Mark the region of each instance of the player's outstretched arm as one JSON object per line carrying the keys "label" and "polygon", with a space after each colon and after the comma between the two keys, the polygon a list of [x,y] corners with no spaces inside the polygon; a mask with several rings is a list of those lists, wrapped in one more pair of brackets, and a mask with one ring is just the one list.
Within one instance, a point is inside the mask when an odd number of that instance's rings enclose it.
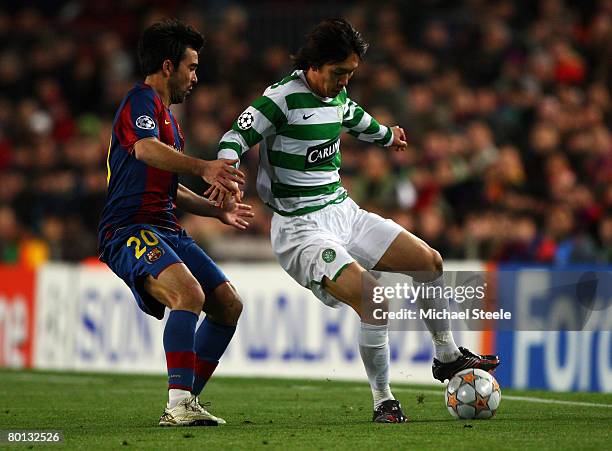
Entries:
{"label": "player's outstretched arm", "polygon": [[352,100],[347,98],[344,110],[342,126],[345,131],[363,141],[373,143],[383,147],[388,147],[397,150],[405,150],[407,146],[405,131],[398,125],[391,127],[383,126],[360,106]]}
{"label": "player's outstretched arm", "polygon": [[240,190],[236,183],[244,183],[245,179],[243,173],[233,166],[238,160],[224,160],[208,161],[188,156],[176,151],[171,147],[161,142],[155,138],[146,138],[138,141],[134,144],[134,150],[136,158],[146,164],[156,168],[176,173],[191,174],[201,177],[208,183],[218,183],[234,194],[239,196]]}
{"label": "player's outstretched arm", "polygon": [[[266,89],[264,95],[255,100],[251,105],[244,110],[232,125],[231,129],[226,132],[220,140],[217,158],[222,161],[238,166],[236,159],[240,158],[251,148],[256,145],[263,139],[271,135],[287,122],[287,108],[282,88],[277,84]],[[211,187],[203,194],[210,200],[222,206],[230,202],[241,202],[241,195],[239,190],[229,188],[220,182],[211,183]]]}
{"label": "player's outstretched arm", "polygon": [[186,212],[201,216],[214,217],[218,218],[221,222],[234,227],[240,230],[245,230],[249,225],[248,219],[254,217],[251,206],[230,200],[220,207],[215,204],[204,197],[198,195],[183,185],[179,184],[177,192],[177,200],[176,198],[177,207]]}

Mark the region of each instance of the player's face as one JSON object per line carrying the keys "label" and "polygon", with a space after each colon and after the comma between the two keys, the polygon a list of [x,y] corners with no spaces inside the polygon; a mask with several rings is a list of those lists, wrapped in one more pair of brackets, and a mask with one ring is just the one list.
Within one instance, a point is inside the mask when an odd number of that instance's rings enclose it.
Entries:
{"label": "player's face", "polygon": [[183,58],[178,67],[172,74],[169,79],[170,97],[170,103],[175,104],[182,103],[187,95],[188,96],[197,82],[196,70],[198,66],[198,53],[191,48],[187,48]]}
{"label": "player's face", "polygon": [[359,64],[359,58],[354,52],[342,62],[324,64],[322,67],[313,69],[313,74],[318,82],[316,88],[318,94],[325,97],[336,97],[348,84]]}

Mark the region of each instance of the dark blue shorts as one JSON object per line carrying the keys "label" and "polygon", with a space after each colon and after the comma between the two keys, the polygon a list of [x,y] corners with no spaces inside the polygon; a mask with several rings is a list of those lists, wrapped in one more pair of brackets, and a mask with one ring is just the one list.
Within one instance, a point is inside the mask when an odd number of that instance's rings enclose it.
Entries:
{"label": "dark blue shorts", "polygon": [[139,306],[144,312],[161,320],[164,315],[165,306],[150,295],[144,288],[144,281],[147,275],[157,278],[164,269],[173,264],[180,262],[184,263],[203,288],[204,293],[208,295],[220,285],[228,280],[221,270],[184,230],[174,231],[145,224],[138,224],[118,230],[105,246],[102,258],[116,275],[120,277],[131,289]]}

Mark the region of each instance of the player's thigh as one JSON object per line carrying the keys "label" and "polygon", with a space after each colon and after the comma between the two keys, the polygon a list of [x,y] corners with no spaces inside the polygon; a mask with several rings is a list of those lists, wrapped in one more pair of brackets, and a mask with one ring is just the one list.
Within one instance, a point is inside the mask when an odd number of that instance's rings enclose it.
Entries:
{"label": "player's thigh", "polygon": [[108,244],[105,253],[105,258],[109,267],[130,287],[139,306],[144,312],[159,319],[163,318],[165,307],[176,308],[187,307],[191,310],[201,309],[203,298],[201,290],[174,250],[172,232],[160,231],[148,225],[134,225],[118,231]]}
{"label": "player's thigh", "polygon": [[323,278],[322,285],[324,289],[337,299],[353,308],[357,311],[360,311],[360,307],[362,294],[362,275],[367,271],[356,262],[352,262],[342,270],[340,274],[333,280],[326,276]]}
{"label": "player's thigh", "polygon": [[236,325],[242,310],[242,302],[235,289],[229,282],[227,277],[218,266],[197,244],[191,237],[183,232],[178,247],[178,254],[202,287],[206,297],[203,310],[217,322],[228,325]]}
{"label": "player's thigh", "polygon": [[157,277],[149,275],[144,280],[143,287],[147,293],[164,305],[172,309],[185,310],[191,311],[197,314],[201,313],[205,298],[204,294],[200,285],[184,263],[177,262],[165,268],[161,271]]}
{"label": "player's thigh", "polygon": [[439,253],[433,249],[422,240],[404,229],[393,221],[359,208],[355,222],[349,250],[366,269],[372,269],[380,271],[401,272],[409,275],[420,281],[427,281],[440,275],[442,271],[442,259]]}
{"label": "player's thigh", "polygon": [[442,272],[443,261],[439,253],[433,249],[424,241],[406,230],[402,230],[388,247],[378,262],[374,267],[375,270],[394,272],[400,272],[410,274],[418,280],[429,280],[433,277],[440,275]]}
{"label": "player's thigh", "polygon": [[207,296],[212,294],[215,289],[222,284],[229,281],[227,277],[218,266],[197,244],[190,236],[183,232],[180,238],[177,248],[177,254],[185,264],[189,270],[200,284],[204,292]]}
{"label": "player's thigh", "polygon": [[343,269],[335,281],[325,277],[323,281],[323,288],[335,298],[352,307],[360,317],[362,321],[372,324],[385,323],[385,321],[377,321],[374,314],[374,310],[379,309],[387,309],[387,304],[385,300],[382,304],[373,302],[373,296],[374,290],[377,285],[376,279],[365,269],[356,262],[353,262]]}
{"label": "player's thigh", "polygon": [[378,263],[386,251],[392,244],[396,238],[404,229],[393,221],[362,209],[361,210],[355,203],[354,208],[354,220],[352,224],[352,230],[347,249],[364,268],[371,271]]}

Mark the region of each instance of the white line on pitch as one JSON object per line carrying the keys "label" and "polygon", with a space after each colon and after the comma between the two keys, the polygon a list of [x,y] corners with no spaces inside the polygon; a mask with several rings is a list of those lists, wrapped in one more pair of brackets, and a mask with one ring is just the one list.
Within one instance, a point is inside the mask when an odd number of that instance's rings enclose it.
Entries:
{"label": "white line on pitch", "polygon": [[[574,401],[560,400],[545,398],[530,397],[509,395],[504,395],[502,390],[502,399],[513,401],[520,401],[536,403],[555,404],[590,407],[595,407],[612,408],[612,404],[606,404],[586,402]],[[410,388],[397,387],[392,389],[395,391],[403,391],[427,394],[444,395],[444,391],[430,390],[426,389],[422,390]]]}
{"label": "white line on pitch", "polygon": [[604,404],[587,402],[573,401],[558,400],[554,399],[542,398],[527,397],[519,396],[503,396],[503,398],[510,400],[540,403],[557,404],[571,405],[575,406],[596,407],[612,408],[612,404]]}

